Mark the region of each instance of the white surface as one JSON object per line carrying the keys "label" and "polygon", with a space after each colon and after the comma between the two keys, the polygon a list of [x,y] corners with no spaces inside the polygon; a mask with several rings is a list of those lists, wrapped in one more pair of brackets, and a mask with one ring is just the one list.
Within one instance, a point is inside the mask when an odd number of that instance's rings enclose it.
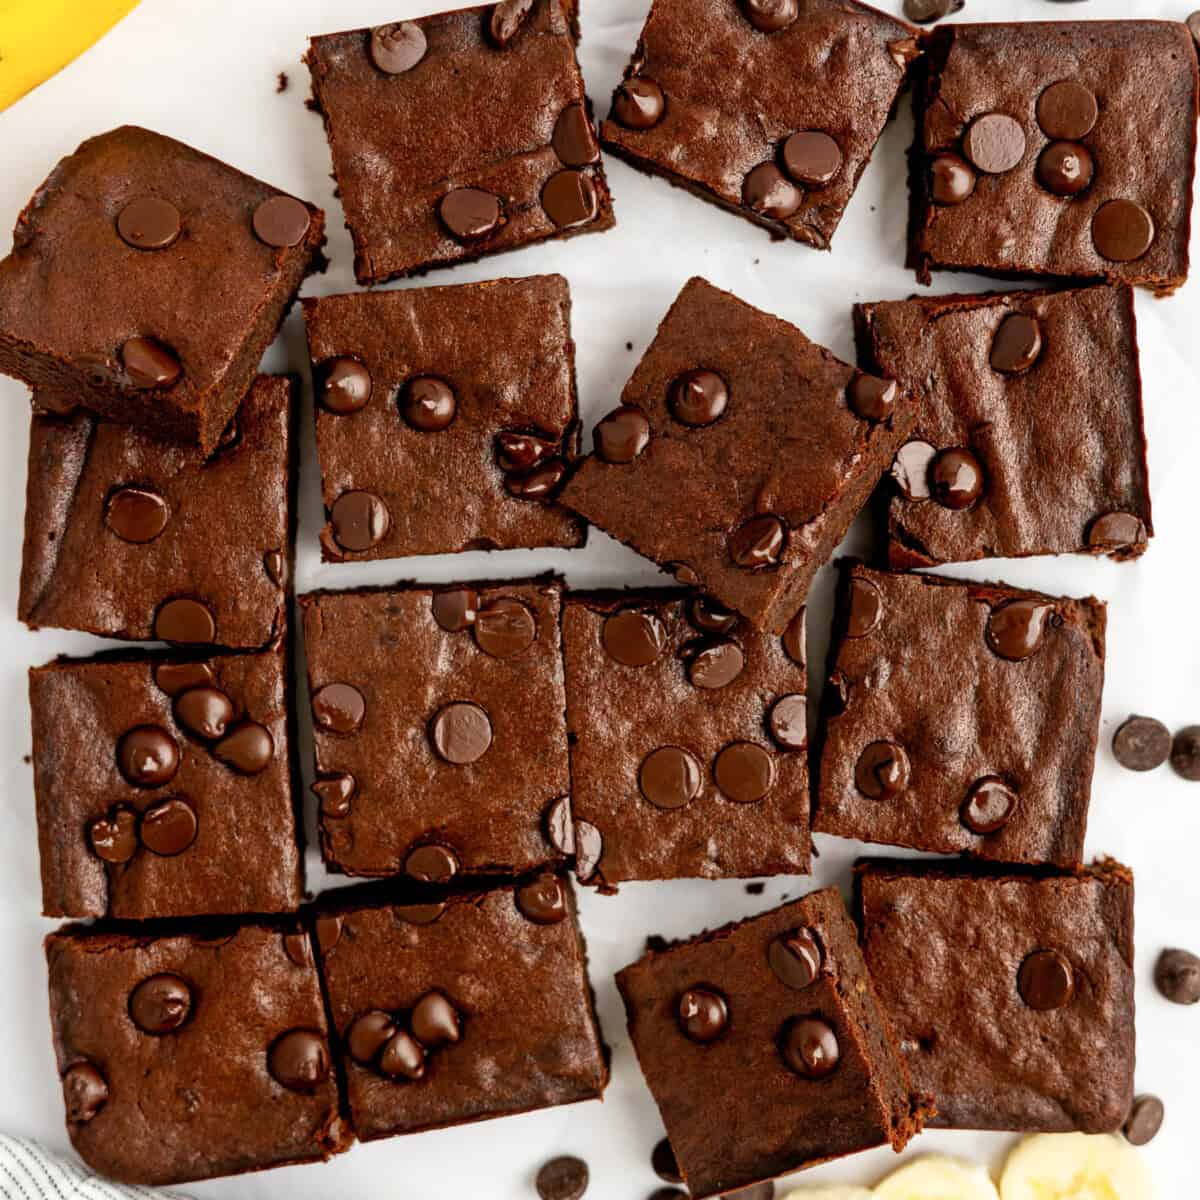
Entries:
{"label": "white surface", "polygon": [[[1196,477],[1200,454],[1200,283],[1195,281],[1167,302],[1138,297],[1156,535],[1146,558],[1130,566],[1075,557],[986,564],[957,572],[1079,594],[1092,592],[1109,600],[1109,655],[1088,851],[1115,855],[1137,869],[1139,1089],[1160,1093],[1167,1105],[1165,1129],[1147,1152],[1164,1198],[1189,1196],[1200,1110],[1200,1011],[1169,1006],[1152,989],[1152,964],[1163,944],[1198,944],[1200,785],[1183,783],[1165,767],[1149,777],[1121,771],[1107,748],[1113,728],[1131,712],[1151,712],[1173,728],[1200,721],[1200,628],[1196,613]],[[304,107],[308,74],[298,62],[308,35],[413,16],[437,6],[433,0],[147,0],[75,65],[0,115],[0,222],[9,224],[56,160],[88,136],[127,121],[170,133],[328,209],[332,269],[305,289],[322,293],[352,290],[351,248],[332,189],[321,121]],[[763,231],[608,159],[619,227],[609,233],[520,251],[428,277],[429,285],[559,270],[571,281],[581,400],[586,427],[608,410],[678,288],[694,272],[791,321],[844,358],[852,357],[851,302],[906,296],[916,285],[902,265],[906,204],[903,158],[912,129],[907,105],[888,129],[828,253],[770,241]],[[585,895],[582,906],[602,1024],[614,1051],[614,1078],[604,1101],[363,1146],[327,1165],[289,1168],[191,1187],[196,1196],[304,1200],[330,1197],[529,1200],[535,1168],[554,1153],[578,1152],[592,1164],[591,1200],[638,1200],[658,1186],[647,1159],[662,1130],[628,1043],[612,973],[640,954],[647,933],[681,936],[761,910],[822,884],[845,884],[858,844],[819,837],[815,878],[776,878],[755,898],[738,881],[627,885],[616,899]],[[0,851],[0,1029],[5,1047],[0,1075],[0,1129],[66,1145],[47,1020],[41,939],[53,926],[40,917],[25,670],[62,652],[91,652],[103,643],[82,635],[28,632],[15,620],[29,411],[23,387],[0,377],[0,703],[10,715],[0,726],[0,783],[6,808]],[[583,551],[498,554],[332,566],[319,565],[316,536],[321,517],[308,415],[303,432],[304,479],[298,590],[417,578],[428,581],[517,574],[553,565],[577,585],[653,582],[656,569],[595,532]],[[583,0],[582,62],[591,94],[602,111],[635,41],[649,0]],[[969,0],[965,15],[977,20],[1185,16],[1187,0],[1093,0],[1081,6],[1034,0]],[[976,1156],[998,1166],[1011,1137],[940,1132],[922,1137],[913,1151]],[[884,1149],[805,1174],[802,1181],[873,1183],[897,1163]],[[809,608],[813,675],[819,680],[827,641],[831,572],[820,575]],[[299,316],[294,312],[264,365],[307,372]],[[940,291],[990,286],[965,276],[941,276]],[[287,93],[275,94],[276,73],[292,77]]]}

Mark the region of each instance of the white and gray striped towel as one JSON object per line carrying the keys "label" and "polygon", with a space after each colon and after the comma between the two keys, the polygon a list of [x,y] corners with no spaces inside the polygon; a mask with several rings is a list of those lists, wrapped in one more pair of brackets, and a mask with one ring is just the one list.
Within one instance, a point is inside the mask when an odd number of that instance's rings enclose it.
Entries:
{"label": "white and gray striped towel", "polygon": [[157,1200],[188,1200],[179,1194],[141,1187],[129,1187],[108,1182],[84,1166],[51,1153],[32,1140],[0,1134],[0,1200]]}

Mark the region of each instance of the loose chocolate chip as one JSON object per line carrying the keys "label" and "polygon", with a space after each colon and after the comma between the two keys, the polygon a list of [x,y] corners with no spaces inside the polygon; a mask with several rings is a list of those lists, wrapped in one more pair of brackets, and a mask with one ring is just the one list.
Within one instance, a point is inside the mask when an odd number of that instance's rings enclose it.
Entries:
{"label": "loose chocolate chip", "polygon": [[903,10],[906,18],[917,23],[932,23],[964,8],[964,0],[904,0]]}
{"label": "loose chocolate chip", "polygon": [[701,647],[688,664],[688,677],[693,686],[705,689],[720,689],[732,682],[741,674],[745,663],[744,653],[736,642],[726,640],[706,644]]}
{"label": "loose chocolate chip", "polygon": [[818,977],[823,961],[823,951],[812,928],[802,927],[780,935],[769,944],[767,955],[769,965],[776,978],[788,988],[796,990],[807,989]]}
{"label": "loose chocolate chip", "polygon": [[441,198],[438,208],[440,219],[451,234],[461,241],[470,241],[488,237],[501,223],[501,206],[499,198],[492,194],[477,188],[464,187],[453,189]]}
{"label": "loose chocolate chip", "polygon": [[661,622],[654,614],[630,610],[621,610],[606,617],[601,630],[601,642],[608,656],[616,662],[629,667],[639,668],[653,663],[661,654],[666,642],[666,634]]}
{"label": "loose chocolate chip", "polygon": [[1112,742],[1113,754],[1119,764],[1129,770],[1138,771],[1152,770],[1166,762],[1170,754],[1172,743],[1171,733],[1163,723],[1153,718],[1135,715],[1128,718],[1115,732]]}
{"label": "loose chocolate chip", "polygon": [[737,625],[739,618],[737,613],[725,607],[707,595],[695,595],[688,600],[687,615],[692,626],[703,633],[716,634],[728,633]]}
{"label": "loose chocolate chip", "polygon": [[275,747],[272,735],[262,724],[247,719],[241,722],[216,744],[212,752],[215,758],[238,773],[247,776],[259,774],[268,767],[274,757]]}
{"label": "loose chocolate chip", "polygon": [[507,48],[521,30],[534,5],[534,0],[501,0],[493,9],[490,17],[489,28],[493,41],[501,48]]}
{"label": "loose chocolate chip", "polygon": [[1092,220],[1092,238],[1096,249],[1101,256],[1110,261],[1120,262],[1133,261],[1143,256],[1149,249],[1155,237],[1154,221],[1147,210],[1135,202],[1124,199],[1114,199],[1101,205]]}
{"label": "loose chocolate chip", "polygon": [[755,743],[747,742],[734,742],[723,748],[716,757],[713,768],[715,781],[725,797],[738,803],[754,803],[764,798],[772,787],[775,779],[775,760],[771,753]]}
{"label": "loose chocolate chip", "polygon": [[1128,1117],[1123,1127],[1124,1136],[1129,1143],[1135,1146],[1143,1146],[1151,1142],[1161,1129],[1165,1113],[1164,1104],[1158,1096],[1146,1094],[1135,1097]]}
{"label": "loose chocolate chip", "polygon": [[421,926],[433,924],[444,914],[446,904],[441,901],[421,904],[397,905],[392,910],[396,920],[409,924]]}
{"label": "loose chocolate chip", "polygon": [[341,494],[331,508],[329,518],[333,539],[341,549],[351,552],[366,552],[385,538],[390,527],[390,513],[384,501],[372,493],[365,491],[349,491]]}
{"label": "loose chocolate chip", "polygon": [[624,81],[618,88],[614,96],[612,114],[619,123],[632,130],[645,130],[657,125],[664,115],[666,105],[664,93],[655,81],[647,77],[635,76]]}
{"label": "loose chocolate chip", "polygon": [[421,432],[439,432],[449,427],[455,419],[457,408],[457,399],[451,386],[437,376],[416,376],[406,382],[400,393],[399,406],[402,417],[409,426]]}
{"label": "loose chocolate chip", "polygon": [[1019,798],[1016,792],[998,776],[984,776],[973,784],[960,810],[960,821],[972,833],[983,836],[997,832],[1006,826],[1018,810]]}
{"label": "loose chocolate chip", "polygon": [[168,248],[177,240],[182,228],[181,214],[174,204],[161,198],[144,196],[128,202],[118,216],[116,225],[117,231],[122,240],[135,249],[144,250],[158,250]]}
{"label": "loose chocolate chip", "polygon": [[154,679],[157,686],[168,695],[173,697],[191,688],[216,684],[216,678],[212,668],[205,662],[187,662],[181,663],[163,662],[156,665],[154,672]]}
{"label": "loose chocolate chip", "polygon": [[1140,518],[1131,513],[1115,511],[1103,514],[1095,519],[1088,527],[1086,541],[1089,547],[1109,552],[1143,546],[1147,543],[1147,534],[1145,525]]}
{"label": "loose chocolate chip", "polygon": [[370,1066],[375,1060],[384,1046],[397,1032],[397,1026],[391,1014],[380,1010],[372,1010],[356,1018],[346,1035],[346,1047],[352,1059],[363,1066]]}
{"label": "loose chocolate chip", "polygon": [[888,419],[893,413],[899,389],[896,381],[859,372],[855,375],[847,391],[847,397],[850,408],[862,419],[877,422]]}
{"label": "loose chocolate chip", "polygon": [[788,751],[800,751],[807,747],[807,707],[806,696],[799,694],[787,694],[777,699],[770,711],[768,719],[768,729],[772,738],[781,749]]}
{"label": "loose chocolate chip", "polygon": [[305,969],[311,968],[314,962],[309,938],[307,934],[300,932],[285,934],[283,938],[284,951],[291,962],[298,967]]}
{"label": "loose chocolate chip", "polygon": [[574,840],[576,860],[575,867],[576,875],[580,882],[585,882],[593,876],[598,868],[603,852],[603,838],[598,828],[590,822],[579,820],[574,824]]}
{"label": "loose chocolate chip", "polygon": [[1005,173],[1015,167],[1023,158],[1026,147],[1025,133],[1021,125],[1015,118],[1003,113],[989,113],[976,118],[968,128],[963,140],[963,147],[966,157],[978,170],[991,174]]}
{"label": "loose chocolate chip", "polygon": [[1032,656],[1043,643],[1047,622],[1054,610],[1052,605],[1037,600],[1026,599],[1010,601],[992,609],[987,620],[985,635],[988,646],[999,656],[1011,661],[1022,661]]}
{"label": "loose chocolate chip", "polygon": [[467,765],[480,759],[490,747],[493,737],[492,723],[485,710],[477,704],[469,702],[454,702],[443,707],[435,716],[430,727],[430,736],[436,751],[443,760],[455,765]]}
{"label": "loose chocolate chip", "polygon": [[264,569],[271,581],[276,587],[283,588],[286,584],[288,573],[288,565],[287,560],[282,552],[278,550],[272,550],[264,553],[263,558]]}
{"label": "loose chocolate chip", "polygon": [[963,202],[973,194],[977,180],[975,172],[965,160],[953,153],[942,153],[935,156],[930,163],[930,194],[934,203],[944,206],[952,206]]}
{"label": "loose chocolate chip", "polygon": [[1076,141],[1090,133],[1098,117],[1098,105],[1095,95],[1085,86],[1073,80],[1062,80],[1050,85],[1041,94],[1037,103],[1037,121],[1049,139]]}
{"label": "loose chocolate chip", "polygon": [[104,816],[93,819],[88,826],[88,838],[93,852],[103,861],[118,864],[130,861],[136,852],[138,844],[137,829],[137,815],[134,809],[126,805],[116,805]]}
{"label": "loose chocolate chip", "polygon": [[546,1162],[539,1170],[536,1179],[536,1187],[540,1200],[581,1200],[589,1185],[589,1169],[584,1160],[571,1156],[562,1156]]}
{"label": "loose chocolate chip", "polygon": [[981,463],[972,451],[964,447],[953,447],[937,452],[929,463],[927,474],[929,493],[935,502],[944,507],[957,511],[969,508],[978,501],[984,490],[984,475]]}
{"label": "loose chocolate chip", "polygon": [[413,1009],[410,1020],[411,1032],[425,1048],[434,1048],[442,1045],[456,1043],[460,1040],[461,1031],[458,1013],[448,999],[440,992],[435,990],[426,993],[419,999]]}
{"label": "loose chocolate chip", "polygon": [[458,588],[452,590],[437,592],[431,598],[432,615],[439,626],[448,632],[462,632],[474,624],[479,607],[478,592],[472,588]]}
{"label": "loose chocolate chip", "polygon": [[121,539],[131,543],[147,543],[158,537],[166,526],[170,513],[166,501],[155,491],[149,488],[129,486],[119,489],[109,497],[106,507],[105,520],[108,527]]}
{"label": "loose chocolate chip", "polygon": [[1060,196],[1073,196],[1085,190],[1091,183],[1094,172],[1094,164],[1092,154],[1084,144],[1066,141],[1056,141],[1047,146],[1039,158],[1036,170],[1039,181],[1050,193]]}
{"label": "loose chocolate chip", "polygon": [[782,636],[781,641],[786,654],[795,663],[803,667],[806,663],[805,609],[801,608],[791,620]]}
{"label": "loose chocolate chip", "polygon": [[563,889],[557,877],[551,874],[545,874],[518,888],[515,895],[515,900],[518,910],[531,922],[541,925],[552,925],[560,922],[567,916],[567,905]]}
{"label": "loose chocolate chip", "polygon": [[311,789],[318,798],[322,815],[339,819],[350,816],[352,808],[352,802],[357,792],[357,783],[353,775],[346,773],[323,775],[312,784]]}
{"label": "loose chocolate chip", "polygon": [[729,536],[728,543],[730,555],[735,565],[744,569],[755,570],[776,565],[780,560],[787,538],[786,526],[779,517],[768,513],[752,517],[741,525]]}
{"label": "loose chocolate chip", "polygon": [[591,175],[582,171],[565,169],[551,176],[544,186],[541,195],[541,202],[544,210],[557,227],[564,229],[574,228],[588,223],[595,219],[599,208],[599,200],[595,184]]}
{"label": "loose chocolate chip", "polygon": [[1037,1011],[1052,1011],[1063,1007],[1069,1003],[1074,993],[1074,979],[1072,967],[1067,959],[1056,950],[1043,949],[1031,953],[1022,963],[1018,973],[1018,989],[1022,998],[1029,1007]]}
{"label": "loose chocolate chip", "polygon": [[581,167],[594,163],[600,159],[600,152],[591,121],[583,104],[573,103],[563,108],[557,119],[552,137],[552,146],[560,161],[568,166]]}
{"label": "loose chocolate chip", "polygon": [[701,427],[712,423],[722,416],[728,405],[729,391],[725,381],[716,371],[701,368],[688,371],[676,378],[671,385],[668,394],[668,405],[675,419],[690,427]]}
{"label": "loose chocolate chip", "polygon": [[388,1039],[379,1056],[379,1070],[385,1075],[392,1078],[400,1077],[413,1081],[422,1079],[426,1070],[425,1051],[407,1031],[399,1030]]}
{"label": "loose chocolate chip", "polygon": [[654,1147],[651,1156],[651,1162],[652,1168],[659,1178],[671,1183],[682,1183],[682,1176],[673,1150],[668,1139],[664,1137]]}
{"label": "loose chocolate chip", "polygon": [[108,1085],[98,1069],[89,1062],[81,1061],[71,1065],[63,1075],[62,1082],[67,1122],[72,1125],[81,1124],[91,1121],[104,1106],[109,1096]]}
{"label": "loose chocolate chip", "polygon": [[743,185],[743,200],[746,206],[772,220],[783,221],[795,214],[802,204],[803,194],[779,169],[774,163],[766,162],[754,167],[746,176]]}
{"label": "loose chocolate chip", "polygon": [[513,657],[523,652],[533,645],[537,637],[537,622],[534,615],[527,606],[515,599],[507,597],[499,597],[488,604],[478,612],[473,630],[475,641],[480,649],[493,657],[504,659]]}
{"label": "loose chocolate chip", "polygon": [[818,188],[830,182],[841,168],[843,160],[841,148],[830,135],[821,131],[812,130],[792,133],[784,143],[782,150],[782,161],[787,174],[795,181],[811,188]]}
{"label": "loose chocolate chip", "polygon": [[728,1023],[728,1006],[723,996],[709,988],[693,987],[683,992],[677,1002],[677,1018],[685,1036],[696,1042],[707,1043],[714,1041],[723,1033]]}
{"label": "loose chocolate chip", "polygon": [[181,798],[171,798],[154,805],[143,813],[140,826],[140,839],[143,845],[153,853],[162,857],[173,857],[186,851],[195,840],[198,830],[198,821],[195,811],[187,801]]}
{"label": "loose chocolate chip", "polygon": [[1001,322],[994,335],[990,352],[990,364],[995,371],[1006,374],[1016,374],[1028,370],[1038,358],[1042,348],[1040,325],[1034,317],[1021,313],[1010,313]]}
{"label": "loose chocolate chip", "polygon": [[855,767],[855,783],[858,790],[871,799],[890,800],[904,792],[908,786],[910,775],[909,761],[906,753],[902,747],[892,741],[880,740],[868,744],[861,753]]}
{"label": "loose chocolate chip", "polygon": [[134,388],[147,389],[169,386],[176,382],[182,373],[182,365],[173,351],[154,339],[143,337],[134,337],[127,340],[121,348],[121,358],[125,373]]}
{"label": "loose chocolate chip", "polygon": [[797,18],[799,10],[798,0],[742,0],[742,7],[748,21],[758,30],[768,34],[778,32],[793,24]]}
{"label": "loose chocolate chip", "polygon": [[307,206],[297,199],[286,195],[279,195],[270,198],[258,205],[253,214],[252,223],[256,236],[267,245],[274,248],[289,248],[298,245],[307,234],[311,221],[311,215]]}
{"label": "loose chocolate chip", "polygon": [[659,809],[672,810],[685,806],[699,795],[703,782],[703,771],[696,757],[688,750],[675,746],[664,746],[651,751],[643,760],[639,769],[639,787],[646,800]]}
{"label": "loose chocolate chip", "polygon": [[1171,765],[1180,776],[1190,781],[1200,780],[1200,726],[1193,725],[1184,728],[1177,732],[1173,740],[1170,756]]}
{"label": "loose chocolate chip", "polygon": [[561,483],[566,473],[566,464],[560,459],[555,458],[547,461],[525,474],[511,474],[506,477],[505,484],[506,491],[515,498],[530,501],[544,501],[550,497]]}
{"label": "loose chocolate chip", "polygon": [[427,50],[427,39],[421,27],[413,22],[399,22],[376,27],[371,32],[369,51],[371,60],[380,71],[389,75],[398,75],[409,71],[423,59]]}
{"label": "loose chocolate chip", "polygon": [[1181,949],[1167,949],[1162,952],[1156,964],[1155,973],[1156,986],[1165,999],[1173,1003],[1183,1005],[1193,1005],[1200,1001],[1200,957]]}
{"label": "loose chocolate chip", "polygon": [[544,826],[547,839],[560,854],[572,856],[575,852],[575,829],[571,811],[570,796],[564,795],[554,800],[546,808],[544,816]]}
{"label": "loose chocolate chip", "polygon": [[178,597],[166,601],[157,611],[154,623],[154,637],[175,644],[212,644],[216,637],[216,623],[212,612],[204,602],[188,597]]}
{"label": "loose chocolate chip", "polygon": [[448,883],[458,873],[459,863],[454,853],[445,847],[434,844],[426,844],[415,848],[409,852],[405,860],[404,868],[406,873],[419,881],[438,884]]}
{"label": "loose chocolate chip", "polygon": [[161,973],[149,977],[136,986],[129,998],[129,1013],[134,1024],[146,1034],[162,1035],[178,1029],[187,1021],[192,1009],[193,999],[190,985],[180,976],[169,973]]}
{"label": "loose chocolate chip", "polygon": [[331,683],[321,687],[312,697],[312,709],[315,722],[320,729],[327,732],[346,735],[356,733],[362,725],[365,715],[365,700],[361,692],[351,685],[343,683]]}
{"label": "loose chocolate chip", "polygon": [[650,425],[643,411],[636,407],[623,405],[613,410],[598,422],[593,431],[594,444],[597,457],[604,462],[622,464],[630,463],[641,454],[650,441]]}
{"label": "loose chocolate chip", "polygon": [[353,358],[342,356],[333,359],[323,365],[321,372],[321,403],[328,411],[337,415],[347,415],[363,409],[372,395],[372,378],[366,367]]}
{"label": "loose chocolate chip", "polygon": [[835,1032],[826,1021],[814,1017],[794,1019],[786,1026],[781,1040],[780,1049],[785,1064],[798,1075],[815,1079],[827,1077],[836,1069],[840,1058],[840,1049]]}
{"label": "loose chocolate chip", "polygon": [[284,1087],[296,1091],[311,1091],[327,1079],[330,1072],[330,1058],[325,1040],[319,1033],[304,1029],[293,1029],[280,1036],[270,1047],[268,1055],[268,1069],[273,1078]]}
{"label": "loose chocolate chip", "polygon": [[497,460],[504,471],[526,471],[536,466],[557,451],[559,443],[522,432],[502,431],[496,435],[495,443]]}
{"label": "loose chocolate chip", "polygon": [[848,589],[847,619],[845,636],[854,639],[867,636],[879,625],[883,617],[884,605],[882,594],[879,588],[871,580],[860,577],[852,577]]}
{"label": "loose chocolate chip", "polygon": [[318,944],[322,952],[329,952],[336,946],[340,939],[343,931],[343,920],[341,916],[336,914],[326,914],[317,918],[314,925],[315,932]]}
{"label": "loose chocolate chip", "polygon": [[150,788],[160,787],[173,779],[178,769],[180,757],[177,741],[165,729],[154,725],[141,725],[127,731],[118,742],[116,759],[119,770],[126,780],[136,786]]}
{"label": "loose chocolate chip", "polygon": [[176,697],[174,704],[175,721],[188,732],[204,740],[215,740],[223,736],[235,712],[233,704],[225,693],[210,685],[204,685],[187,690]]}

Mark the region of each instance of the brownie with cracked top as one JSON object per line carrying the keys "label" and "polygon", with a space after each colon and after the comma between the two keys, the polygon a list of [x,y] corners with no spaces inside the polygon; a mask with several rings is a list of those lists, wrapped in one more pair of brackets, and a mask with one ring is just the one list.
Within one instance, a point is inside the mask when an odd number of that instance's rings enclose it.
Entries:
{"label": "brownie with cracked top", "polygon": [[1133,943],[1133,878],[1128,869],[1108,859],[1070,873],[1009,873],[882,860],[860,863],[856,870],[859,924],[864,957],[900,1040],[901,1051],[916,1086],[932,1094],[938,1111],[931,1124],[945,1127],[1040,1132],[1110,1133],[1120,1128],[1132,1103],[1135,1050]]}
{"label": "brownie with cracked top", "polygon": [[813,830],[861,840],[1009,862],[1073,867],[1081,862],[1098,734],[1104,665],[1106,607],[1100,600],[1059,597],[987,583],[968,583],[927,575],[882,572],[844,563],[835,628],[834,657],[823,706],[814,793]]}
{"label": "brownie with cracked top", "polygon": [[613,227],[612,205],[575,50],[578,33],[577,0],[504,0],[422,18],[311,38],[305,59],[312,77],[314,107],[323,115],[338,187],[355,250],[355,276],[361,284],[376,283],[466,261],[551,238],[566,238]]}

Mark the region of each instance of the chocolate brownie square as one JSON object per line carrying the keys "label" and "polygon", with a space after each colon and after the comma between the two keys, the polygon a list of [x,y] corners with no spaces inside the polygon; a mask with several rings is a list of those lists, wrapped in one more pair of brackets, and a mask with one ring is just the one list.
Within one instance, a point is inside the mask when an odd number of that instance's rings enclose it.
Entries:
{"label": "chocolate brownie square", "polygon": [[918,417],[910,438],[896,454],[888,503],[888,556],[892,567],[916,567],[982,558],[1082,552],[1128,559],[1142,554],[1153,531],[1132,290],[1100,286],[1059,292],[1022,291],[978,296],[948,296],[859,305],[855,309],[862,360],[871,370],[894,379],[917,400]]}
{"label": "chocolate brownie square", "polygon": [[84,660],[61,660],[30,671],[34,774],[45,915],[141,919],[202,914],[283,912],[296,908],[303,896],[297,820],[292,792],[284,653],[278,648],[262,653],[188,660],[127,654]]}
{"label": "chocolate brownie square", "polygon": [[341,1058],[349,1113],[358,1137],[367,1140],[466,1123],[599,1097],[608,1081],[607,1055],[597,1026],[570,886],[565,879],[548,873],[519,885],[407,904],[354,905],[355,889],[325,898],[335,908],[317,919],[320,958]]}
{"label": "chocolate brownie square", "polygon": [[1026,275],[1103,279],[1147,286],[1162,294],[1175,290],[1187,277],[1198,96],[1197,61],[1191,34],[1182,23],[1131,20],[943,25],[933,33],[917,93],[917,134],[911,157],[910,262],[926,284],[933,269],[962,269],[1007,277]]}
{"label": "chocolate brownie square", "polygon": [[304,277],[319,264],[324,237],[324,213],[173,139],[128,125],[90,139],[58,164],[17,220],[12,255],[0,262],[0,369],[35,387],[41,406],[64,412],[79,406],[166,439],[196,444],[207,454],[215,448],[253,382],[259,361]]}
{"label": "chocolate brownie square", "polygon": [[585,824],[582,869],[603,886],[634,879],[757,876],[806,873],[809,866],[806,674],[803,608],[783,638],[757,631],[744,619],[696,592],[662,591],[568,593],[562,623],[566,675],[568,736],[571,748],[571,808],[575,822]]}
{"label": "chocolate brownie square", "polygon": [[314,735],[322,849],[331,870],[359,876],[406,875],[425,882],[445,883],[458,874],[515,876],[562,859],[561,835],[552,843],[549,811],[570,790],[560,627],[561,584],[547,577],[540,580],[466,584],[436,589],[411,585],[388,589],[312,593],[301,597]]}
{"label": "chocolate brownie square", "polygon": [[508,0],[407,21],[312,38],[305,60],[312,76],[314,106],[322,113],[347,225],[354,241],[356,278],[363,285],[463,262],[548,239],[604,230],[614,225],[610,198],[575,50],[578,33],[576,0]]}
{"label": "chocolate brownie square", "polygon": [[296,386],[290,378],[258,376],[231,426],[229,440],[210,459],[194,448],[156,442],[139,430],[99,420],[82,411],[66,416],[35,414],[31,427],[19,617],[32,628],[58,627],[135,640],[214,643],[236,649],[259,649],[283,635],[292,552],[292,423]]}
{"label": "chocolate brownie square", "polygon": [[604,146],[630,163],[783,236],[826,250],[897,100],[918,47],[915,29],[855,0],[655,0],[600,135]]}
{"label": "chocolate brownie square", "polygon": [[1122,1126],[1132,1102],[1135,1049],[1133,945],[1133,878],[1128,869],[1109,860],[1065,874],[983,872],[932,865],[882,861],[860,864],[856,872],[862,947],[878,993],[893,1022],[915,1086],[932,1094],[938,1112],[931,1124],[948,1127],[1033,1132],[1113,1132]]}
{"label": "chocolate brownie square", "polygon": [[85,1163],[106,1177],[128,1184],[159,1186],[325,1158],[347,1149],[352,1138],[340,1114],[321,989],[308,937],[295,924],[224,924],[162,934],[128,935],[70,927],[46,938],[51,1020],[70,1141]]}
{"label": "chocolate brownie square", "polygon": [[562,276],[538,276],[445,287],[346,295],[303,301],[309,348],[317,381],[316,435],[328,521],[321,537],[323,557],[337,561],[501,548],[582,545],[584,523],[550,501],[578,455],[578,424],[569,289]]}
{"label": "chocolate brownie square", "polygon": [[821,1161],[888,1143],[899,1152],[920,1129],[929,1111],[926,1099],[915,1093],[857,943],[855,928],[836,889],[825,889],[754,918],[645,955],[617,975],[635,1050],[691,1196],[697,1200],[742,1188]]}
{"label": "chocolate brownie square", "polygon": [[914,408],[893,382],[864,375],[812,342],[800,330],[695,277],[682,290],[622,394],[621,404],[595,427],[595,449],[564,488],[560,499],[605,531],[748,618],[753,625],[781,634],[805,600],[809,583],[860,511],[912,424]]}
{"label": "chocolate brownie square", "polygon": [[1100,600],[1058,597],[986,583],[966,583],[929,575],[881,573],[850,563],[843,571],[835,629],[834,658],[822,714],[819,773],[814,793],[813,830],[839,836],[942,853],[960,852],[995,861],[1074,867],[1082,857],[1098,731],[1103,678],[1106,607]]}

